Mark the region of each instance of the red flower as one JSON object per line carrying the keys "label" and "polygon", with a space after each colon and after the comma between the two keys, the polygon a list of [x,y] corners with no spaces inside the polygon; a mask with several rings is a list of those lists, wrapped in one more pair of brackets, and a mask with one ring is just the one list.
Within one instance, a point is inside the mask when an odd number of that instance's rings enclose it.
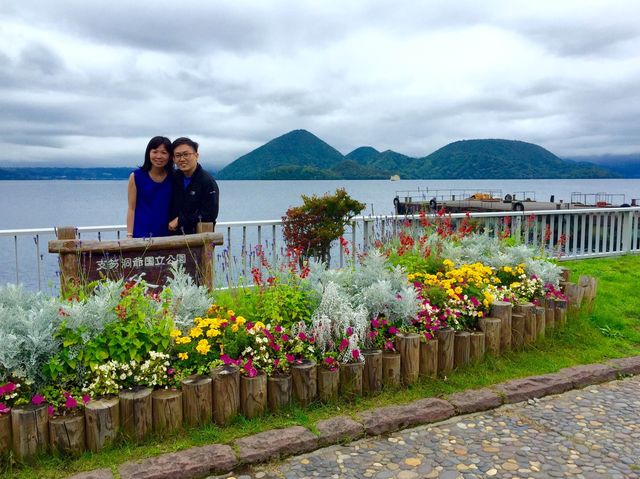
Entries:
{"label": "red flower", "polygon": [[349,343],[350,342],[346,339],[342,339],[339,346],[339,351],[342,352],[348,347]]}

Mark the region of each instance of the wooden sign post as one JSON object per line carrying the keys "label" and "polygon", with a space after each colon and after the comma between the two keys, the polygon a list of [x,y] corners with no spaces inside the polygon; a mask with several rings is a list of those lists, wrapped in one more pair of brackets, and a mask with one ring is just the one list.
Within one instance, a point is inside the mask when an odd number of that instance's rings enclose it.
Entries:
{"label": "wooden sign post", "polygon": [[214,225],[200,224],[196,234],[143,239],[132,239],[103,241],[78,239],[75,227],[57,227],[57,239],[48,242],[49,252],[59,254],[61,290],[64,294],[76,285],[85,284],[94,280],[130,278],[143,272],[146,283],[159,286],[166,282],[172,264],[176,262],[184,267],[185,271],[193,277],[196,283],[213,289],[213,254],[215,245],[223,245],[223,234],[212,232]]}

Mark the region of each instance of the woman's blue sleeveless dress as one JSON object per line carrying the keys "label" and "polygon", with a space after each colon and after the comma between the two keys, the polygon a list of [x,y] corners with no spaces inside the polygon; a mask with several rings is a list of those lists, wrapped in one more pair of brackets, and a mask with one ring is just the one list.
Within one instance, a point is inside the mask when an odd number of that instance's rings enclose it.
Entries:
{"label": "woman's blue sleeveless dress", "polygon": [[140,238],[169,236],[168,224],[170,220],[169,215],[169,209],[172,193],[172,178],[170,173],[161,183],[153,182],[148,172],[139,168],[133,172],[137,193],[133,233],[133,237]]}

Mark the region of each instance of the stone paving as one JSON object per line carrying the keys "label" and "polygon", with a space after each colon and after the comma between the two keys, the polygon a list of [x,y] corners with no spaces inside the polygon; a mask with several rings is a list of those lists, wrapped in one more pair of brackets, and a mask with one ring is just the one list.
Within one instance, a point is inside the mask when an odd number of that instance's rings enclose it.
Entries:
{"label": "stone paving", "polygon": [[209,479],[272,479],[333,478],[412,479],[416,478],[465,479],[490,477],[501,478],[640,478],[640,376],[621,380],[520,403],[507,405],[491,411],[455,417],[444,422],[408,429],[385,436],[365,438],[346,445],[332,446],[279,462],[253,466],[220,476],[210,476]]}

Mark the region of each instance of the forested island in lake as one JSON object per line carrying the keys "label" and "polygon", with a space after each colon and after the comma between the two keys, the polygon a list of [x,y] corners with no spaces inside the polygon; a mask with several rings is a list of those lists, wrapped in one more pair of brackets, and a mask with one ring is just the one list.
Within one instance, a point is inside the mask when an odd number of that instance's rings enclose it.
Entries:
{"label": "forested island in lake", "polygon": [[[640,178],[640,155],[608,155],[563,159],[538,145],[521,141],[498,139],[473,139],[453,142],[424,157],[412,157],[390,150],[381,152],[369,146],[360,147],[345,155],[306,130],[295,130],[270,141],[235,160],[214,174],[219,180],[308,180],[331,179],[387,179],[396,175],[403,179],[532,179],[555,178]],[[0,167],[0,180],[73,179],[93,180],[126,179],[133,168],[100,168]]]}

